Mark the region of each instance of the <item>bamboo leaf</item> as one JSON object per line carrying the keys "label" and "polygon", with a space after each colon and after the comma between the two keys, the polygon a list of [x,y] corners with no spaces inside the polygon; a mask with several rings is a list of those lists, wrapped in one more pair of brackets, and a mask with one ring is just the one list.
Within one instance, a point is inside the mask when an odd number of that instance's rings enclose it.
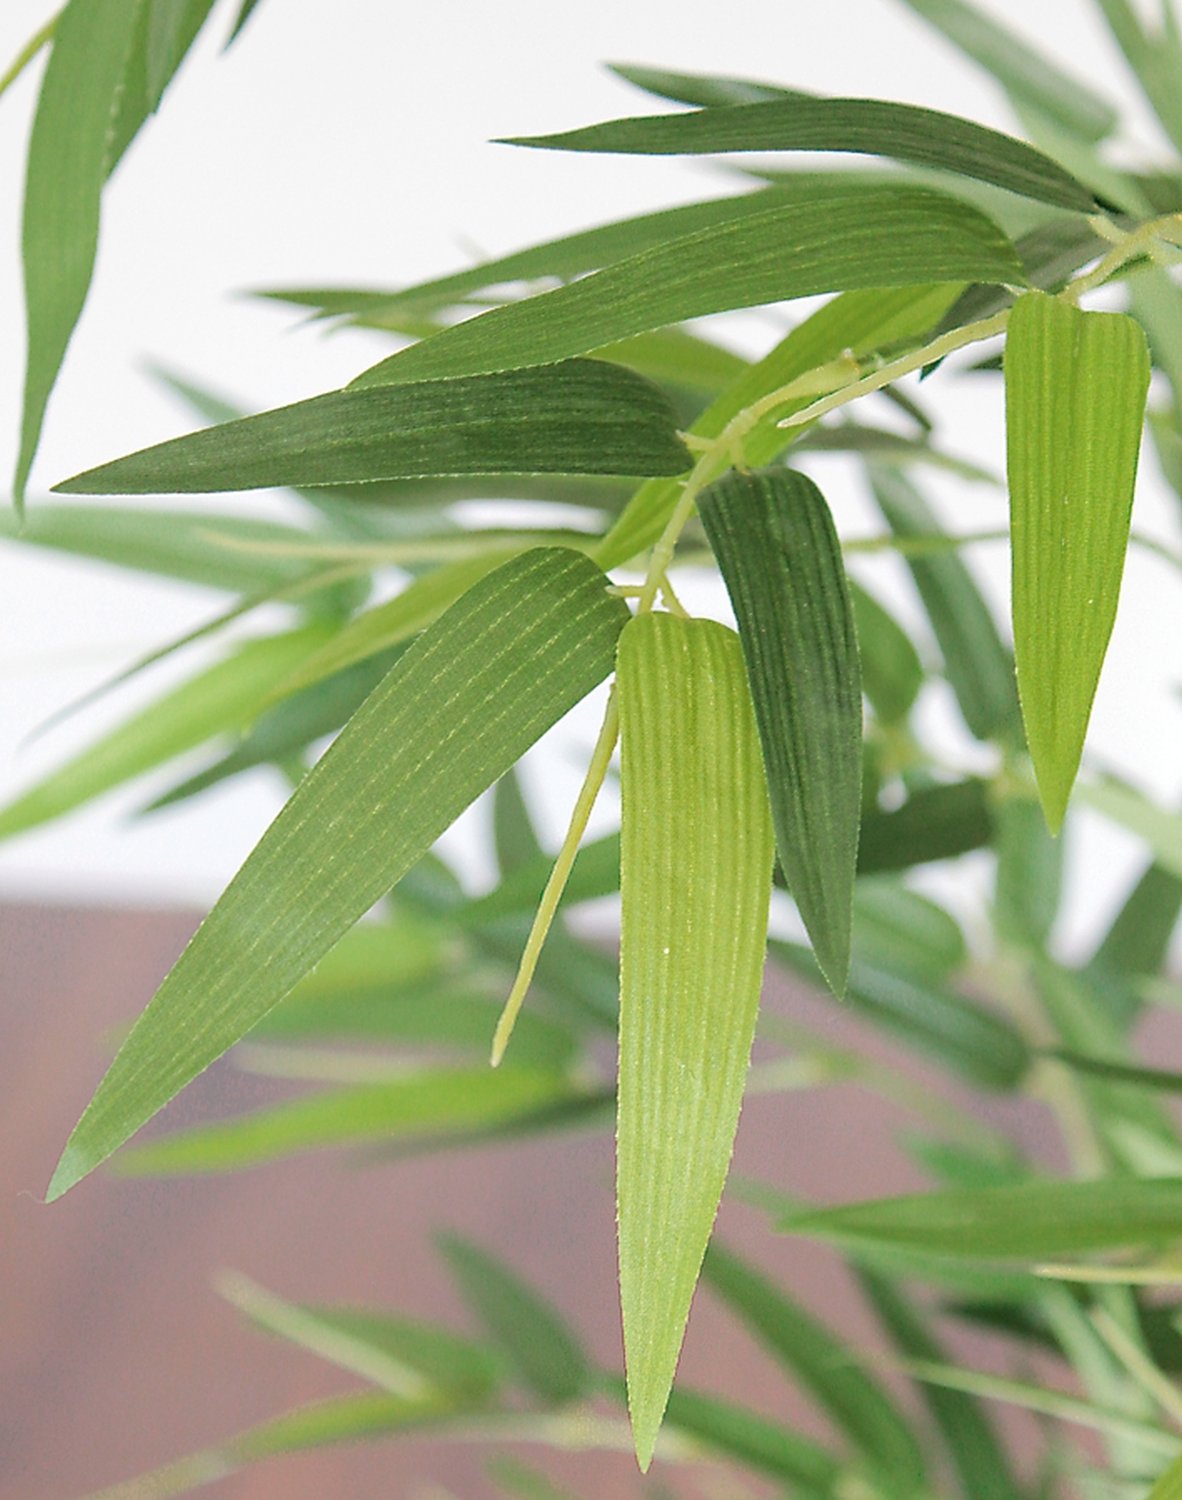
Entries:
{"label": "bamboo leaf", "polygon": [[545,857],[524,792],[519,771],[512,769],[494,785],[492,796],[493,840],[498,870],[503,879],[517,870]]}
{"label": "bamboo leaf", "polygon": [[352,389],[555,362],[655,328],[716,312],[837,290],[979,280],[1023,283],[1024,277],[1010,243],[988,219],[955,199],[926,190],[868,185],[856,190],[839,185],[814,192],[808,200],[769,210],[662,243],[565,286],[491,311],[404,349],[360,375]]}
{"label": "bamboo leaf", "polygon": [[904,722],[918,695],[924,677],[922,664],[911,640],[882,604],[853,577],[847,579],[857,633],[863,690],[880,721],[885,725],[894,726]]}
{"label": "bamboo leaf", "polygon": [[217,735],[244,728],[251,722],[267,692],[292,671],[300,660],[326,640],[327,629],[315,625],[291,633],[250,642],[133,715],[0,810],[0,838],[7,838],[42,824],[92,800]]}
{"label": "bamboo leaf", "polygon": [[1160,1476],[1149,1493],[1147,1500],[1182,1500],[1182,1456],[1178,1456]]}
{"label": "bamboo leaf", "polygon": [[859,875],[904,869],[935,860],[955,857],[990,843],[996,830],[986,783],[973,778],[958,782],[933,785],[915,792],[897,808],[889,811],[874,810],[863,815],[858,857]]}
{"label": "bamboo leaf", "polygon": [[1124,827],[1143,841],[1163,869],[1182,879],[1182,815],[1165,809],[1130,785],[1109,777],[1089,783],[1080,789],[1081,799],[1108,818]]}
{"label": "bamboo leaf", "polygon": [[[516,868],[492,891],[467,903],[454,913],[455,922],[466,929],[478,928],[511,917],[531,914],[537,907],[553,864],[553,856],[543,853]],[[612,894],[619,889],[619,834],[611,834],[581,846],[562,895],[566,906]]]}
{"label": "bamboo leaf", "polygon": [[1001,799],[994,812],[997,828],[997,863],[994,918],[998,934],[1005,939],[1038,950],[1046,946],[1059,907],[1063,873],[1063,842],[1051,837],[1037,803],[1031,797],[1013,796]]}
{"label": "bamboo leaf", "polygon": [[1089,967],[1098,972],[1120,975],[1157,975],[1164,966],[1172,936],[1182,910],[1182,876],[1155,862],[1147,866],[1115,915],[1110,926],[1090,960]]}
{"label": "bamboo leaf", "polygon": [[895,879],[867,877],[858,881],[854,897],[854,947],[859,959],[881,969],[918,976],[930,982],[941,982],[967,962],[968,951],[964,936],[955,919],[941,906]]}
{"label": "bamboo leaf", "polygon": [[494,376],[361,391],[335,392],[159,444],[69,479],[54,489],[67,493],[191,493],[271,487],[349,484],[418,476],[505,473],[677,474],[689,466],[689,456],[676,435],[672,411],[658,389],[629,371],[597,361],[571,361],[547,369],[515,370]]}
{"label": "bamboo leaf", "polygon": [[300,786],[207,919],[129,1036],[69,1141],[48,1192],[54,1199],[92,1170],[193,1078],[267,1013],[347,929],[413,865],[466,806],[607,673],[627,606],[607,595],[603,575],[583,557],[560,549],[539,549],[510,562],[477,585],[407,651]]}
{"label": "bamboo leaf", "polygon": [[852,152],[877,155],[975,178],[1052,205],[1085,213],[1094,212],[1098,204],[1089,190],[1050,158],[1025,143],[956,116],[912,106],[871,99],[795,97],[701,109],[693,112],[616,120],[559,134],[509,139],[508,144],[561,150],[637,154],[686,154],[785,151]]}
{"label": "bamboo leaf", "polygon": [[588,1390],[591,1378],[590,1366],[573,1332],[557,1312],[501,1262],[477,1246],[454,1235],[444,1235],[438,1242],[464,1299],[500,1347],[526,1389],[545,1403],[562,1405],[576,1400]]}
{"label": "bamboo leaf", "polygon": [[1159,1092],[1174,1093],[1182,1092],[1182,1072],[1145,1067],[1119,1060],[1086,1055],[1064,1048],[1055,1048],[1051,1054],[1074,1070],[1089,1076],[1117,1083],[1124,1083]]}
{"label": "bamboo leaf", "polygon": [[673,102],[703,107],[744,104],[799,96],[798,92],[775,85],[731,77],[682,73],[628,64],[608,64],[609,71],[643,91]]}
{"label": "bamboo leaf", "polygon": [[1116,127],[1117,115],[1110,104],[981,9],[962,0],[902,0],[909,8],[942,33],[951,43],[989,72],[1015,100],[1035,107],[1085,141],[1100,141]]}
{"label": "bamboo leaf", "polygon": [[1082,752],[1091,707],[1114,620],[1125,556],[1150,364],[1145,338],[1139,325],[1125,315],[1087,312],[1041,293],[1029,293],[1016,303],[1010,318],[1005,357],[1008,471],[1011,501],[1013,619],[1018,686],[1026,732],[1045,816],[1053,833],[1060,828]]}
{"label": "bamboo leaf", "polygon": [[1173,1241],[1182,1233],[1182,1178],[1114,1178],[1079,1181],[1040,1180],[1013,1186],[960,1190],[882,1199],[788,1216],[780,1223],[783,1230],[847,1246],[875,1245],[978,1260],[1007,1259],[1046,1260],[1088,1251],[1124,1248]]}
{"label": "bamboo leaf", "polygon": [[924,1489],[924,1461],[909,1424],[877,1381],[851,1361],[850,1349],[825,1326],[816,1320],[759,1273],[714,1243],[706,1256],[703,1274],[712,1291],[719,1295],[783,1366],[787,1368],[855,1447],[898,1486],[900,1493],[917,1493]]}
{"label": "bamboo leaf", "polygon": [[823,495],[807,478],[787,469],[752,475],[732,474],[711,486],[699,499],[699,512],[735,610],[767,774],[778,856],[824,975],[837,996],[843,994],[849,969],[852,905],[861,803],[862,704],[857,639],[837,533]]}
{"label": "bamboo leaf", "polygon": [[630,1409],[640,1466],[648,1468],[676,1366],[691,1299],[729,1164],[755,1025],[763,964],[772,857],[772,831],[758,740],[738,639],[715,623],[650,614],[633,620],[621,635],[618,671],[622,758],[620,1053],[617,1179],[621,1293]]}
{"label": "bamboo leaf", "polygon": [[308,1095],[226,1120],[181,1130],[127,1150],[118,1160],[121,1176],[152,1176],[218,1173],[248,1169],[310,1150],[455,1138],[540,1114],[553,1106],[587,1097],[562,1074],[523,1068],[492,1070],[476,1067],[410,1070],[389,1082],[364,1084]]}

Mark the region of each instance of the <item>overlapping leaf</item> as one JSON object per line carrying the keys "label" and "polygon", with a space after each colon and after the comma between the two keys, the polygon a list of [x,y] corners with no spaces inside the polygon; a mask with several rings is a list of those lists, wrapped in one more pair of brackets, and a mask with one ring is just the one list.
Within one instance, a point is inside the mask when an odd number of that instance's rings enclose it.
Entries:
{"label": "overlapping leaf", "polygon": [[835,290],[994,280],[1022,285],[1026,279],[1010,243],[986,217],[959,201],[928,190],[871,185],[850,189],[839,184],[811,193],[807,199],[661,243],[563,287],[488,312],[405,349],[363,373],[352,388],[513,369],[563,360],[635,334],[708,314]]}
{"label": "overlapping leaf", "polygon": [[1035,292],[1021,298],[1011,313],[1005,355],[1007,448],[1012,540],[1012,588],[1016,669],[1024,723],[1045,816],[1053,833],[1060,828],[1082,753],[1091,708],[1114,620],[1127,545],[1136,469],[1150,369],[1146,338],[1136,322],[1121,314],[1083,312],[1067,302]]}
{"label": "overlapping leaf", "polygon": [[708,108],[691,112],[616,120],[554,135],[513,138],[510,144],[576,151],[640,154],[668,154],[791,151],[853,152],[874,154],[976,178],[1062,208],[1093,213],[1097,206],[1093,193],[1050,158],[1025,143],[956,116],[917,107],[872,99],[794,97]]}
{"label": "overlapping leaf", "polygon": [[772,839],[766,784],[739,641],[715,623],[648,614],[633,621],[621,635],[618,674],[622,760],[620,1053],[617,1173],[621,1288],[629,1401],[639,1461],[647,1469],[676,1367],[690,1303],[730,1160],[758,1007],[770,886]]}
{"label": "overlapping leaf", "polygon": [[671,408],[657,388],[633,373],[600,361],[571,361],[551,368],[516,370],[486,378],[434,381],[416,386],[336,392],[166,442],[81,474],[54,487],[64,493],[191,493],[269,487],[350,484],[418,476],[505,473],[677,474],[689,467],[689,457],[677,436]]}
{"label": "overlapping leaf", "polygon": [[606,595],[604,576],[577,553],[540,548],[510,562],[472,589],[406,653],[302,784],[213,910],[129,1036],[66,1147],[49,1189],[56,1198],[104,1159],[190,1080],[265,1015],[353,923],[407,871],[471,801],[509,767],[542,733],[608,673],[627,607]]}
{"label": "overlapping leaf", "polygon": [[843,994],[849,967],[851,915],[861,804],[862,705],[858,645],[838,538],[824,497],[809,479],[788,469],[753,475],[733,474],[711,486],[699,499],[699,512],[735,609],[766,769],[779,859],[822,970],[835,993]]}

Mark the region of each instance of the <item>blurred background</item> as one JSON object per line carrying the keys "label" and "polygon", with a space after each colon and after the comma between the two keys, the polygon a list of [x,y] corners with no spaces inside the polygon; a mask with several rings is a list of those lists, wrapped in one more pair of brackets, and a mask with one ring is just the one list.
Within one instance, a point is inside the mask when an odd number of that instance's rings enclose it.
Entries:
{"label": "blurred background", "polygon": [[[488,144],[496,136],[555,130],[660,107],[605,71],[607,60],[763,78],[821,93],[894,97],[1014,128],[998,93],[896,0],[847,0],[828,6],[737,0],[726,7],[610,0],[577,9],[540,0],[397,7],[372,0],[265,0],[232,50],[220,53],[235,7],[223,6],[106,192],[96,280],[50,408],[29,499],[35,508],[57,479],[198,425],[149,371],[160,364],[257,411],[338,387],[389,348],[376,333],[333,333],[247,294],[266,286],[399,285],[599,222],[726,191],[723,167],[664,158],[569,157]],[[54,1500],[126,1474],[326,1388],[320,1368],[243,1330],[208,1288],[210,1271],[230,1263],[288,1295],[364,1300],[454,1315],[426,1235],[446,1222],[496,1246],[585,1324],[604,1359],[616,1357],[609,1140],[564,1141],[353,1173],[313,1160],[269,1171],[264,1202],[253,1178],[186,1185],[91,1182],[51,1212],[36,1204],[61,1141],[101,1071],[109,1030],[140,1010],[184,940],[281,805],[283,786],[266,770],[182,807],[137,820],[148,783],[0,848],[0,1274],[0,1496]],[[141,656],[217,614],[220,596],[0,541],[0,797],[3,801],[197,662],[170,662],[40,735],[49,717]],[[1182,605],[1162,563],[1134,551],[1090,739],[1090,755],[1176,803],[1179,785],[1176,643],[1182,636]],[[759,1103],[744,1122],[739,1158],[787,1150],[801,1174],[794,1186],[834,1194],[836,1139],[849,1156],[843,1196],[906,1187],[909,1177],[883,1146],[884,1123],[852,1089]],[[0,477],[13,470],[23,365],[19,227],[24,155],[40,65],[0,100]],[[990,0],[988,9],[1112,97],[1132,123],[1127,149],[1150,164],[1161,154],[1157,134],[1086,0]],[[475,1495],[475,1461],[331,1456],[229,1481],[225,1495],[413,1494],[428,1473]],[[1135,863],[1123,837],[1085,813],[1072,829],[1076,858],[1061,939],[1068,948],[1093,933]],[[950,449],[999,473],[1005,467],[999,386],[948,381],[935,402]],[[562,726],[528,765],[528,791],[555,834],[574,794],[597,715],[591,709]],[[958,530],[1004,524],[1004,494],[943,476],[925,482]],[[877,527],[838,459],[811,460],[847,536]],[[1134,525],[1176,543],[1176,509],[1145,454]],[[176,1120],[249,1102],[241,1080],[217,1069],[176,1107]],[[0,9],[0,65],[50,14],[49,3],[11,0]],[[717,336],[754,353],[776,338],[784,317],[758,312],[730,319]],[[772,1253],[841,1304],[842,1284],[828,1262],[780,1244]],[[888,557],[861,566],[903,616],[916,618],[903,570]],[[1008,562],[1004,545],[974,548],[970,561],[1004,612]],[[705,1313],[686,1350],[689,1373],[711,1369],[727,1341]],[[282,496],[211,498],[209,512],[283,515]],[[758,1357],[732,1349],[751,1389],[768,1377]],[[635,1480],[622,1460],[613,1485],[588,1494],[633,1494]],[[685,590],[705,610],[726,614],[714,589]]]}

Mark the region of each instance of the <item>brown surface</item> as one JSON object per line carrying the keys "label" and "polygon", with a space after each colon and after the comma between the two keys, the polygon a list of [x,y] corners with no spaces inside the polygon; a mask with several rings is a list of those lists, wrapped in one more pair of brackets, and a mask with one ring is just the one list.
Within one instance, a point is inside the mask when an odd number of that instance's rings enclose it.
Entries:
{"label": "brown surface", "polygon": [[[453,1226],[506,1256],[566,1311],[605,1363],[618,1366],[610,1138],[582,1136],[447,1153],[352,1171],[338,1157],[318,1155],[223,1179],[139,1183],[100,1173],[50,1208],[38,1202],[62,1142],[103,1069],[105,1035],[140,1009],[194,925],[191,916],[12,907],[0,910],[4,978],[0,1014],[0,1500],[63,1500],[167,1461],[291,1405],[351,1388],[350,1378],[245,1326],[210,1288],[210,1274],[222,1266],[241,1270],[286,1297],[384,1306],[462,1326],[462,1314],[429,1241],[433,1230]],[[753,1100],[743,1119],[736,1168],[825,1201],[900,1190],[918,1181],[890,1144],[892,1113],[849,1087]],[[491,1494],[481,1470],[486,1451],[415,1442],[366,1445],[275,1460],[209,1487],[203,1494],[239,1500],[440,1496],[431,1481],[465,1500]],[[682,1369],[685,1382],[746,1398],[775,1415],[804,1412],[778,1376],[732,1323],[701,1297],[692,1322]],[[861,1340],[873,1335],[839,1268],[819,1250],[769,1236],[757,1214],[728,1207],[723,1221],[732,1242],[786,1275],[795,1292]],[[625,1457],[577,1456],[559,1463],[537,1455],[591,1500],[641,1495],[636,1469]],[[200,1080],[169,1110],[169,1124],[222,1113],[247,1101],[259,1086],[221,1064]],[[695,1482],[678,1487],[686,1496],[708,1493]]]}

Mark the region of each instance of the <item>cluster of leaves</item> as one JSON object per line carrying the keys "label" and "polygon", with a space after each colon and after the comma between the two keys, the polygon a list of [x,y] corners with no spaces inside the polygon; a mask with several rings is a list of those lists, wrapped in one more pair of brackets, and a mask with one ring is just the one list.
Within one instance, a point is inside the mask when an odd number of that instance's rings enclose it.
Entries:
{"label": "cluster of leaves", "polygon": [[[1166,478],[1182,485],[1182,295],[1168,273],[1182,235],[1182,170],[1118,171],[1105,152],[1117,118],[1104,101],[960,0],[907,0],[1001,83],[1035,144],[910,105],[811,96],[765,84],[619,69],[636,86],[688,109],[519,142],[534,148],[644,154],[855,152],[894,164],[810,172],[778,163],[746,172],[747,192],[608,224],[402,290],[291,289],[270,294],[326,318],[387,331],[401,346],[342,391],[244,418],[209,393],[171,382],[215,426],[92,469],[55,487],[73,495],[156,495],[292,487],[306,520],[286,527],[174,509],[36,504],[18,538],[234,593],[203,637],[276,600],[295,613],[289,629],[225,649],[221,658],[0,810],[0,835],[13,836],[203,746],[209,758],[152,805],[172,805],[264,764],[294,784],[288,801],[131,1031],[66,1146],[48,1193],[56,1199],[106,1159],[231,1046],[243,1064],[323,1085],[256,1113],[159,1137],[117,1158],[128,1173],[225,1172],[322,1146],[462,1141],[616,1118],[621,1292],[632,1438],[640,1463],[724,1455],[795,1495],[1022,1497],[1088,1478],[1083,1459],[1055,1438],[1038,1484],[1016,1477],[982,1402],[994,1397],[1105,1433],[1113,1493],[1167,1497],[1182,1487],[1177,1310],[1141,1290],[1177,1279],[1169,1248],[1182,1232],[1182,1143],[1158,1096],[1182,1078],[1138,1065],[1130,1030],[1146,1006],[1179,999],[1161,974],[1182,899],[1182,823],[1121,783],[1087,780],[1083,795],[1147,841],[1147,866],[1092,955],[1069,966],[1050,947],[1063,859],[1059,843],[1119,595],[1151,370],[1167,395],[1147,416]],[[818,1318],[710,1241],[757,1031],[773,882],[790,895],[810,946],[773,939],[774,960],[842,995],[870,1022],[974,1090],[1035,1093],[1057,1112],[1074,1173],[1058,1179],[983,1126],[968,1107],[770,1015],[757,1080],[778,1088],[852,1077],[917,1111],[924,1128],[911,1145],[933,1192],[821,1210],[751,1188],[780,1228],[840,1246],[929,1408],[922,1430]],[[255,1321],[352,1371],[377,1389],[285,1416],[118,1493],[170,1495],[282,1449],[425,1428],[503,1439],[621,1444],[621,1423],[588,1403],[625,1399],[533,1292],[476,1248],[451,1242],[445,1252],[486,1334],[483,1344],[369,1311],[296,1307],[239,1281],[228,1292]],[[37,41],[52,42],[30,148],[24,231],[30,354],[17,493],[23,493],[47,400],[90,280],[102,187],[212,8],[174,0],[71,0]],[[1013,575],[1013,656],[969,570],[912,477],[926,463],[987,479],[937,446],[926,412],[896,383],[980,342],[984,359],[960,378],[1005,380]],[[719,1400],[671,1387],[693,1292],[704,1265],[706,1280],[829,1416],[839,1441],[827,1446]],[[851,576],[825,497],[796,465],[818,450],[846,451],[861,470],[927,616],[938,674],[886,606]],[[610,676],[604,726],[557,860],[538,841],[512,768],[549,727]],[[949,1313],[1007,1333],[1021,1358],[1050,1346],[1076,1368],[1079,1396],[956,1368],[909,1282],[938,1287]],[[1099,6],[1175,145],[1182,42],[1171,15],[1151,34],[1123,0]],[[909,885],[910,870],[984,848],[995,861],[992,923],[972,954],[953,914]],[[753,362],[684,325],[706,315],[833,293]],[[492,787],[499,882],[474,898],[432,850],[440,834]],[[943,675],[990,772],[951,771],[922,734],[915,704],[934,675]],[[685,613],[670,573],[712,560],[731,597],[738,631]],[[615,966],[566,922],[569,907],[620,892],[618,1012]],[[546,502],[536,527],[465,528],[450,507],[473,497]],[[579,846],[619,738],[620,833]],[[1129,312],[1085,311],[1080,299],[1109,282],[1127,283]],[[551,1494],[537,1474],[504,1468],[508,1494]],[[598,1042],[619,1027],[618,1077],[603,1077]],[[375,605],[368,588],[397,567],[405,586]],[[883,405],[877,424],[845,414],[861,398]]]}

